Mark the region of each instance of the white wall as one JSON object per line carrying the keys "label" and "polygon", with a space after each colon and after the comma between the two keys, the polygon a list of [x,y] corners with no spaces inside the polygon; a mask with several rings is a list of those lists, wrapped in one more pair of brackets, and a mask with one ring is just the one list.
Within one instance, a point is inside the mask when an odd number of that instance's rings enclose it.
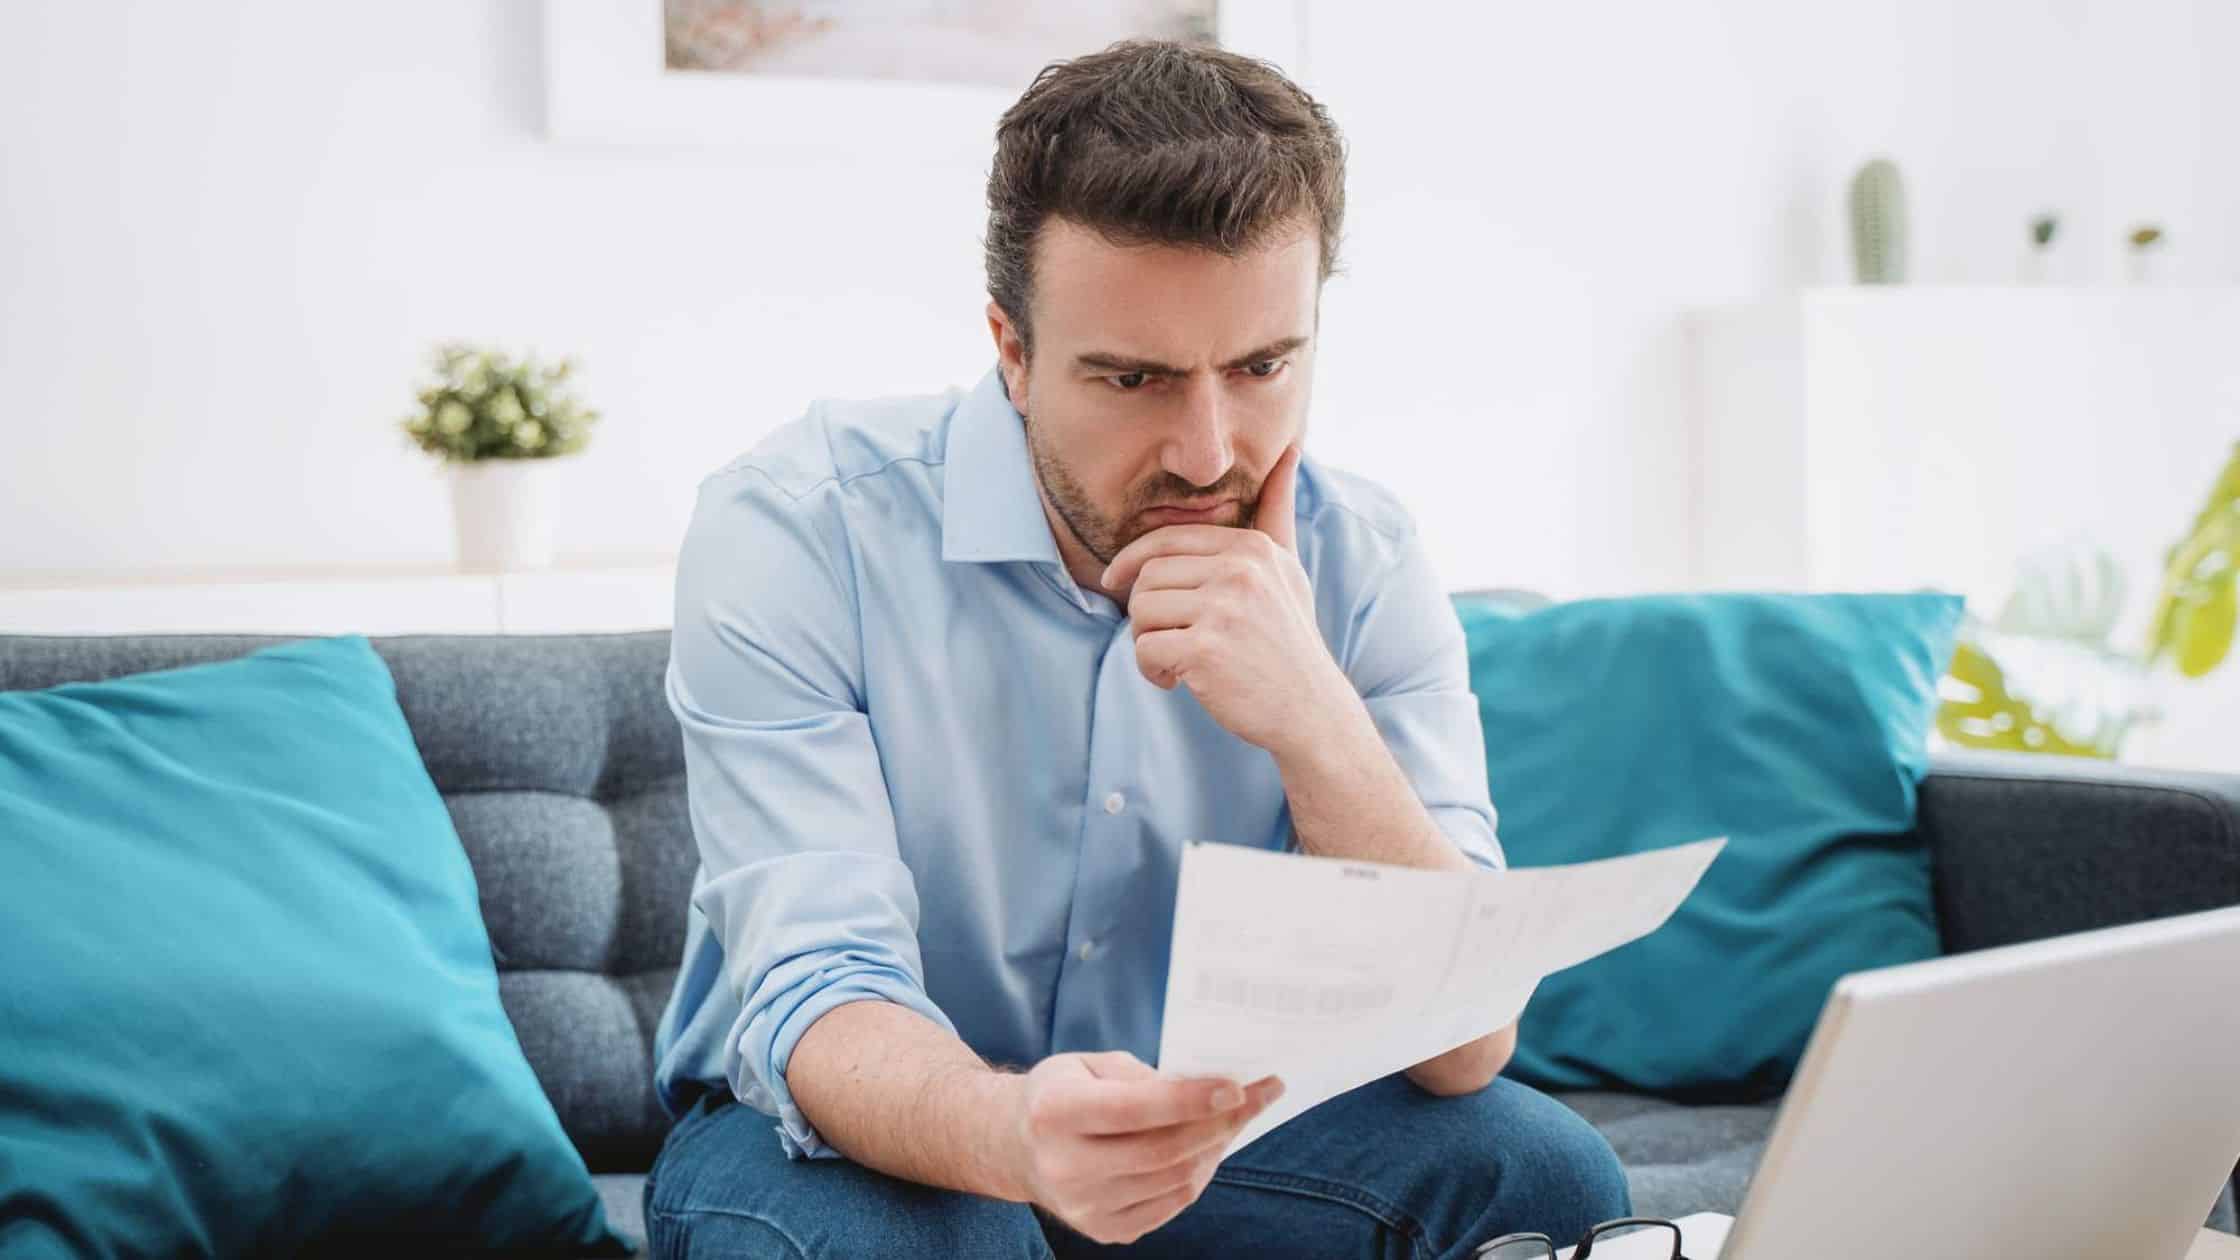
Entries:
{"label": "white wall", "polygon": [[[804,162],[732,151],[580,150],[540,140],[540,10],[533,0],[393,0],[379,5],[33,0],[0,9],[0,574],[444,562],[448,508],[433,468],[394,432],[428,342],[459,335],[580,354],[605,430],[569,469],[562,551],[581,556],[659,552],[675,544],[696,478],[816,397],[968,384],[983,368],[980,168],[878,151]],[[1322,456],[1383,479],[1410,500],[1430,531],[1451,586],[1521,583],[1567,594],[1685,585],[1692,575],[1692,458],[1684,310],[1847,277],[1842,186],[1860,160],[1886,151],[1910,181],[1918,280],[1969,283],[2010,278],[2025,218],[2045,204],[2066,212],[2059,280],[2114,279],[2111,240],[2138,217],[2165,223],[2175,277],[2240,280],[2240,6],[2213,0],[1836,4],[1730,0],[1698,5],[1310,6],[1304,77],[1347,128],[1353,155],[1349,271],[1330,288],[1313,436]]]}
{"label": "white wall", "polygon": [[563,553],[645,553],[675,546],[696,479],[819,394],[878,393],[971,381],[985,362],[979,274],[980,172],[865,160],[766,168],[751,153],[563,150],[541,140],[540,9],[528,0],[305,5],[279,0],[190,5],[42,0],[0,8],[0,294],[0,409],[0,570],[447,562],[449,505],[432,463],[395,432],[431,341],[458,335],[581,355],[585,389],[606,416],[589,452],[570,464]]}
{"label": "white wall", "polygon": [[1311,79],[1349,128],[1357,236],[1350,282],[1332,292],[1321,413],[1329,446],[1366,471],[1404,487],[1436,528],[1447,570],[1467,584],[1508,580],[1567,593],[1675,585],[1690,577],[1690,356],[1681,311],[1851,277],[1844,189],[1856,165],[1880,152],[1898,160],[1909,185],[1915,280],[1946,283],[2011,281],[2028,217],[2046,203],[2066,212],[2055,278],[2079,283],[2117,278],[2109,241],[2137,217],[2158,217],[2169,229],[2171,274],[2235,279],[2240,262],[2240,5],[2169,3],[1725,0],[1704,4],[1442,6],[1436,31],[1400,25],[1383,6],[1317,6],[1311,33]]}

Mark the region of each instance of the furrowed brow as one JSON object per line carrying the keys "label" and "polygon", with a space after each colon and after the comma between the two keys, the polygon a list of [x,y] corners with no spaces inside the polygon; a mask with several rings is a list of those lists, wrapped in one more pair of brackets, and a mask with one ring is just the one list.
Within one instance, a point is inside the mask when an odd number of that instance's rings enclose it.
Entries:
{"label": "furrowed brow", "polygon": [[1227,369],[1241,368],[1251,364],[1281,357],[1305,344],[1308,339],[1305,335],[1293,335],[1268,344],[1236,358],[1223,365]]}
{"label": "furrowed brow", "polygon": [[[1091,351],[1076,355],[1074,362],[1079,369],[1118,373],[1139,372],[1150,375],[1177,377],[1188,375],[1188,370],[1152,360],[1109,352]],[[1223,364],[1224,370],[1232,370],[1282,356],[1307,343],[1308,337],[1304,335],[1293,335],[1252,350]]]}
{"label": "furrowed brow", "polygon": [[1187,370],[1144,359],[1105,352],[1086,352],[1076,356],[1075,365],[1079,368],[1118,373],[1140,372],[1151,375],[1172,376],[1187,375]]}

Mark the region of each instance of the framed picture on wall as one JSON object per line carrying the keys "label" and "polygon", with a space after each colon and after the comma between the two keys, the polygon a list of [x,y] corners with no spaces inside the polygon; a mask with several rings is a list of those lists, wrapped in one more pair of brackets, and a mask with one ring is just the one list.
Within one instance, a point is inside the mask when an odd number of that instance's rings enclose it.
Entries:
{"label": "framed picture on wall", "polygon": [[642,146],[737,146],[849,153],[986,156],[996,121],[1043,65],[1135,36],[1214,44],[1266,59],[1303,78],[1303,0],[822,0],[546,0],[544,11],[545,133],[552,140]]}

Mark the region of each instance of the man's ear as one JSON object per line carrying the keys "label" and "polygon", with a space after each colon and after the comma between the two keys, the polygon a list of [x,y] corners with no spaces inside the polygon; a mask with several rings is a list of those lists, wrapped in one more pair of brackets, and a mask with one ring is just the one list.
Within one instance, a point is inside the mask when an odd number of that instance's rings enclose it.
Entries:
{"label": "man's ear", "polygon": [[998,302],[991,300],[984,309],[995,344],[1009,399],[1024,413],[1024,408],[1018,405],[1025,400],[1027,380],[1026,350],[1018,329]]}

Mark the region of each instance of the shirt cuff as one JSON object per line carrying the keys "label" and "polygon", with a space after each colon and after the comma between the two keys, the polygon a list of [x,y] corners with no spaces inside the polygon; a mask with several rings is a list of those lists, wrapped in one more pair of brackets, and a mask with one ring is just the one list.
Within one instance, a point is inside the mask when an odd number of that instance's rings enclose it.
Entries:
{"label": "shirt cuff", "polygon": [[[771,1035],[766,1056],[758,1055],[752,1045],[758,1030],[749,1029],[740,1036],[733,1091],[742,1100],[775,1117],[782,1148],[789,1159],[843,1158],[842,1153],[829,1146],[796,1105],[785,1075],[797,1043],[815,1021],[834,1008],[854,1001],[886,1000],[916,1011],[955,1036],[955,1025],[906,973],[885,969],[857,970],[822,988],[788,1012]],[[768,1066],[765,1072],[752,1071],[757,1061]]]}

